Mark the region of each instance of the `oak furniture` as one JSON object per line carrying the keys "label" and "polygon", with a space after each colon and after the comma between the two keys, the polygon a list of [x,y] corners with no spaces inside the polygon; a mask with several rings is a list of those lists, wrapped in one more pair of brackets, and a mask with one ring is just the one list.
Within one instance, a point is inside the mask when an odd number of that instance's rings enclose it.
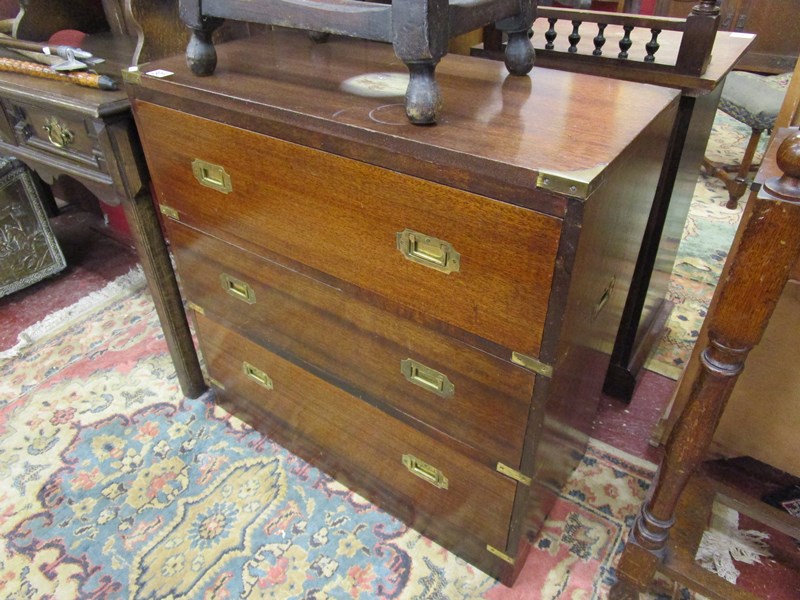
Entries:
{"label": "oak furniture", "polygon": [[195,75],[208,76],[214,72],[217,59],[211,37],[213,31],[227,19],[302,29],[313,32],[322,40],[330,33],[391,43],[397,56],[408,68],[409,78],[405,99],[406,112],[410,121],[417,124],[434,124],[441,109],[442,99],[435,77],[436,65],[447,52],[449,40],[492,23],[508,35],[508,42],[505,53],[505,64],[511,74],[526,75],[533,66],[534,56],[528,34],[536,9],[536,0],[405,0],[398,2],[373,2],[358,0],[316,0],[312,2],[298,2],[293,0],[180,0],[181,17],[192,32],[186,54],[188,63]]}
{"label": "oak furniture", "polygon": [[[196,397],[206,389],[169,257],[149,191],[149,179],[131,114],[129,101],[124,91],[102,91],[61,82],[4,72],[0,74],[0,155],[17,157],[50,184],[64,175],[80,182],[102,202],[112,206],[122,205],[153,297],[182,391],[189,397]],[[135,47],[135,40],[108,31],[88,35],[82,46],[107,61],[97,67],[98,71],[119,79],[119,72],[130,65]],[[50,10],[50,20],[33,28],[21,19],[17,29],[45,39],[55,32],[48,28],[67,26],[57,19],[58,11]],[[86,3],[73,3],[78,9]],[[41,17],[41,13],[34,12],[30,15]],[[24,2],[30,9],[33,2]]]}
{"label": "oak furniture", "polygon": [[721,490],[698,470],[706,455],[718,422],[750,352],[759,342],[790,274],[800,255],[800,132],[795,128],[779,130],[771,143],[778,149],[767,155],[760,171],[764,184],[751,195],[707,318],[708,337],[700,355],[700,363],[693,376],[682,380],[681,388],[688,391],[688,401],[671,433],[654,483],[634,525],[617,569],[618,583],[612,588],[611,599],[636,599],[658,570],[708,597],[723,599],[756,598],[751,594],[706,571],[693,562],[713,499],[724,495],[723,501],[798,539],[800,530],[795,519],[759,501],[728,490]]}
{"label": "oak furniture", "polygon": [[[800,52],[800,29],[797,25],[797,16],[800,11],[800,0],[720,0],[720,30],[738,34],[749,33],[758,35],[756,41],[737,66],[739,69],[762,73],[778,74],[792,70]],[[689,14],[697,0],[658,0],[655,9],[655,15],[682,18]]]}
{"label": "oak furniture", "polygon": [[[660,337],[672,305],[667,299],[668,287],[678,248],[721,93],[728,74],[753,41],[752,37],[717,31],[719,16],[712,0],[696,3],[695,11],[688,18],[677,19],[539,7],[533,29],[533,39],[538,66],[677,88],[681,90],[681,99],[660,181],[655,194],[650,217],[614,346],[604,391],[613,397],[630,401],[641,371],[650,352]],[[477,54],[495,58],[503,40],[490,36]]]}
{"label": "oak furniture", "polygon": [[510,585],[525,559],[527,535],[537,528],[585,446],[678,102],[676,91],[534,68],[532,79],[509,77],[503,64],[449,54],[439,64],[438,77],[448,109],[438,126],[424,129],[407,122],[403,101],[405,72],[388,45],[342,38],[318,45],[301,32],[275,31],[266,36],[219,45],[220,61],[214,78],[196,78],[179,56],[145,65],[128,89],[161,210],[165,215],[185,295],[194,311],[202,353],[220,404],[488,573]]}

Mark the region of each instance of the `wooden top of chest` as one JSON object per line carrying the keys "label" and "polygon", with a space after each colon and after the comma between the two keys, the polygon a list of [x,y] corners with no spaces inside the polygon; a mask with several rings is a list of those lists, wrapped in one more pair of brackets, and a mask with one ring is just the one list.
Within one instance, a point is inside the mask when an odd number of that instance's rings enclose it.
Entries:
{"label": "wooden top of chest", "polygon": [[499,197],[529,192],[550,173],[555,184],[575,181],[582,190],[548,188],[559,195],[586,196],[601,182],[608,167],[658,117],[677,104],[678,91],[659,87],[546,69],[535,68],[529,77],[509,76],[502,62],[450,54],[441,61],[436,71],[444,102],[441,120],[434,126],[410,125],[402,108],[407,71],[389,45],[337,37],[323,44],[312,42],[304,32],[273,31],[261,36],[218,45],[218,66],[212,77],[194,77],[181,55],[143,65],[138,83],[127,87],[132,98],[157,104],[414,175],[482,193],[499,190]]}

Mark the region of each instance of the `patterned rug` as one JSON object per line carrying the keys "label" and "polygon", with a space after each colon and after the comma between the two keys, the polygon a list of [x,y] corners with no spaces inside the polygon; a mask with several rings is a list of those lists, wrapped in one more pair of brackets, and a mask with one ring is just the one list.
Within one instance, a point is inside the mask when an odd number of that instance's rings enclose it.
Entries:
{"label": "patterned rug", "polygon": [[37,341],[18,356],[0,361],[0,475],[5,483],[0,495],[0,598],[114,598],[225,599],[229,598],[332,599],[422,598],[427,599],[605,599],[624,536],[649,484],[654,466],[594,441],[533,545],[521,577],[513,589],[505,588],[214,406],[211,397],[188,401],[182,397],[149,294],[141,289],[94,312],[50,339]]}
{"label": "patterned rug", "polygon": [[[679,248],[667,297],[676,306],[667,322],[664,334],[646,365],[648,369],[677,380],[684,368],[696,341],[746,203],[746,194],[739,202],[736,210],[725,208],[728,197],[725,185],[718,179],[700,172]],[[714,123],[706,154],[711,160],[723,164],[738,164],[743,153],[750,135],[750,128],[718,110]],[[764,135],[756,155],[756,161],[760,161],[768,136]]]}

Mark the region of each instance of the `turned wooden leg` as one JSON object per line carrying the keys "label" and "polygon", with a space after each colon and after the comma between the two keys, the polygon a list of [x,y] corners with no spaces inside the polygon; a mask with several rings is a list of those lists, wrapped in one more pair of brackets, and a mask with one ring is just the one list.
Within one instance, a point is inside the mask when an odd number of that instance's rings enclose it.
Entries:
{"label": "turned wooden leg", "polygon": [[753,129],[737,173],[733,181],[728,184],[729,198],[726,207],[730,209],[736,209],[740,198],[744,195],[747,190],[749,179],[749,174],[757,147],[763,131],[758,129]]}
{"label": "turned wooden leg", "polygon": [[507,41],[504,58],[505,65],[511,74],[520,76],[528,74],[534,66],[535,54],[530,38],[531,29],[536,16],[536,2],[529,0],[519,0],[519,13],[511,17],[502,20],[495,23],[496,28],[506,33]]}
{"label": "turned wooden leg", "polygon": [[442,104],[441,95],[438,84],[435,79],[435,72],[436,62],[430,60],[406,62],[410,77],[405,98],[406,113],[410,121],[415,124],[431,124],[435,123]]}
{"label": "turned wooden leg", "polygon": [[671,433],[650,495],[635,523],[617,569],[621,593],[631,586],[641,590],[650,582],[662,558],[675,516],[676,505],[690,478],[705,457],[723,410],[750,351],[759,341],[800,251],[800,133],[785,139],[778,149],[777,164],[785,175],[767,180],[759,192],[751,195],[735,245],[732,250],[715,296],[714,309],[708,314],[708,344],[700,355],[700,370],[696,376],[682,380],[680,392],[689,389],[688,401]]}
{"label": "turned wooden leg", "polygon": [[190,38],[186,51],[186,57],[188,66],[195,75],[202,76],[209,76],[214,72],[217,62],[217,55],[212,39],[214,31],[224,23],[222,19],[203,17],[198,26],[189,26],[191,34]]}
{"label": "turned wooden leg", "polygon": [[527,29],[523,31],[509,32],[504,58],[505,65],[511,74],[521,76],[528,74],[534,66],[535,52],[527,31]]}

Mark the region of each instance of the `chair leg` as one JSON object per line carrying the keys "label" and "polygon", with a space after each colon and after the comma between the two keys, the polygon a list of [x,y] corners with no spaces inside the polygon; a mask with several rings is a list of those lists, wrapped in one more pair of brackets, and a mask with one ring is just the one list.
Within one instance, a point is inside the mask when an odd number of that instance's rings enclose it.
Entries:
{"label": "chair leg", "polygon": [[729,200],[725,206],[730,209],[736,209],[738,205],[739,200],[747,190],[749,178],[748,177],[759,141],[763,131],[759,129],[753,129],[744,155],[737,173],[734,179],[726,183],[729,194]]}

